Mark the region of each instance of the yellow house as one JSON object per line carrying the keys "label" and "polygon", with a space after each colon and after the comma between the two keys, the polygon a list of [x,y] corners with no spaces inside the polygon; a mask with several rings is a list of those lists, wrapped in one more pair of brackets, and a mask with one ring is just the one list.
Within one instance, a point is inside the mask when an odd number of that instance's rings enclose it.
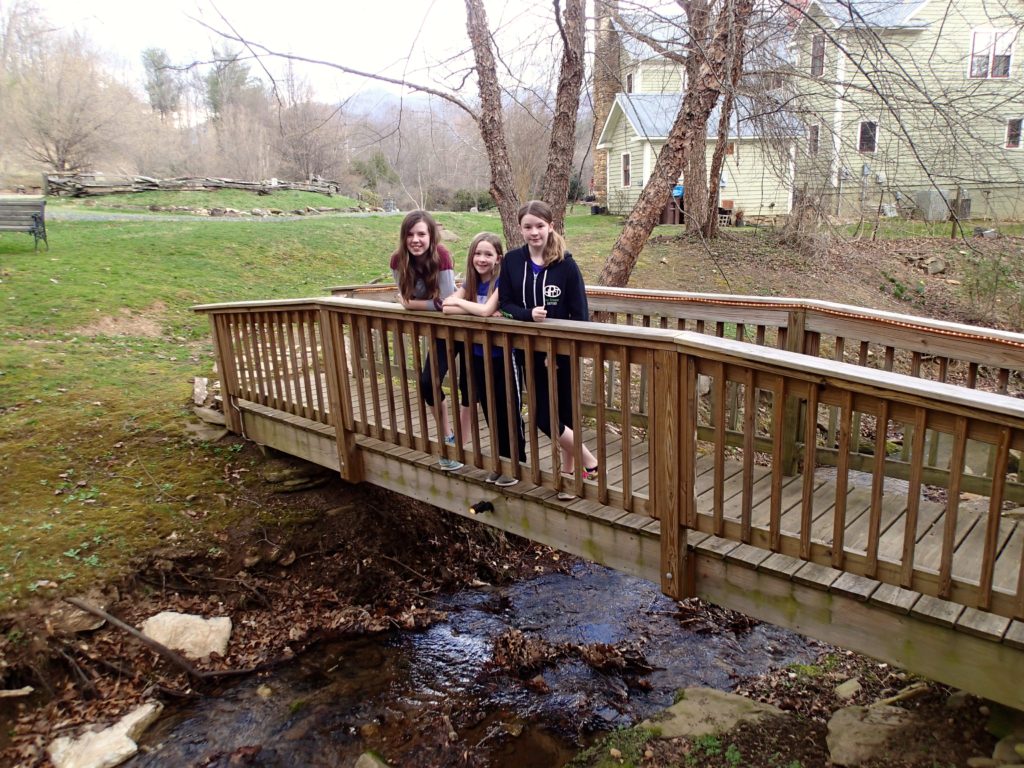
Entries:
{"label": "yellow house", "polygon": [[[771,135],[765,135],[764,121],[755,119],[752,102],[746,98],[737,98],[729,128],[725,158],[720,185],[720,206],[736,211],[743,210],[748,218],[789,213],[792,205],[796,126],[791,122],[784,124],[780,116],[774,120]],[[679,92],[668,94],[646,93],[618,93],[598,140],[597,149],[607,152],[607,206],[610,213],[625,214],[631,210],[653,170],[659,152],[664,145],[681,103],[682,96]],[[708,121],[706,148],[708,168],[717,142],[719,120],[717,108]],[[685,202],[686,178],[680,178],[680,184]]]}
{"label": "yellow house", "polygon": [[1024,143],[1021,138],[1024,115],[1024,62],[1019,54],[1024,16],[1024,3],[999,0],[958,0],[954,2],[879,0],[810,0],[792,35],[792,84],[798,96],[797,110],[806,129],[797,157],[795,187],[834,214],[850,216],[879,212],[942,220],[955,211],[960,218],[1021,219],[1024,215]]}

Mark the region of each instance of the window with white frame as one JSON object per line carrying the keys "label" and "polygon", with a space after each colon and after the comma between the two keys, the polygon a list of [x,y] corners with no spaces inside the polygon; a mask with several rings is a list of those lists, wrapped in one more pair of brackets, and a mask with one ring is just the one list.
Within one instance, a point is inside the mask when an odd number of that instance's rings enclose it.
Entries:
{"label": "window with white frame", "polygon": [[1022,130],[1022,124],[1024,124],[1024,119],[1020,118],[1007,120],[1006,142],[1005,147],[1017,149],[1021,148]]}
{"label": "window with white frame", "polygon": [[632,93],[633,91],[634,77],[633,73],[627,73],[626,77],[625,90],[626,93]]}
{"label": "window with white frame", "polygon": [[623,153],[621,156],[621,180],[623,188],[631,186],[631,157],[630,153]]}
{"label": "window with white frame", "polygon": [[975,79],[1003,79],[1009,77],[1011,69],[1011,59],[1014,36],[1013,32],[1008,30],[977,30],[972,33],[972,39],[969,77]]}
{"label": "window with white frame", "polygon": [[820,132],[820,125],[811,125],[808,129],[808,153],[811,157],[817,155],[819,150]]}
{"label": "window with white frame", "polygon": [[812,77],[819,77],[823,75],[824,71],[825,47],[825,34],[815,34],[812,39],[812,45],[810,73]]}
{"label": "window with white frame", "polygon": [[864,153],[872,153],[876,151],[877,145],[877,123],[870,121],[862,121],[859,126],[858,139],[858,151]]}

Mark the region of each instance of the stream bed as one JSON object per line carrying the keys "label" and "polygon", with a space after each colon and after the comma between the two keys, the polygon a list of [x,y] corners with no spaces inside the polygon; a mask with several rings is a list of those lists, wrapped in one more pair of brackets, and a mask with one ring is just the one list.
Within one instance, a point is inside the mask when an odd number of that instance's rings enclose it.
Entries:
{"label": "stream bed", "polygon": [[[679,606],[652,583],[587,563],[578,563],[567,573],[554,573],[502,587],[483,587],[438,598],[437,607],[448,612],[448,619],[418,632],[400,631],[330,644],[266,675],[240,681],[205,699],[168,712],[142,739],[140,753],[125,766],[351,766],[362,752],[373,750],[396,766],[488,766],[492,768],[558,768],[604,732],[634,724],[671,705],[677,690],[691,685],[731,690],[739,679],[787,664],[813,660],[820,646],[802,636],[764,623],[738,635],[730,631],[698,632],[680,620]],[[514,678],[491,664],[495,639],[513,629],[551,644],[634,643],[651,669],[605,673],[574,657],[563,658],[528,679]]]}

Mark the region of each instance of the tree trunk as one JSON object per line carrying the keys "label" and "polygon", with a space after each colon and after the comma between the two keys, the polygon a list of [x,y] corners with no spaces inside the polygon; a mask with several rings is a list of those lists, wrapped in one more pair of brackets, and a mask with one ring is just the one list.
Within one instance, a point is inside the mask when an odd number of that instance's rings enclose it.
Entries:
{"label": "tree trunk", "polygon": [[[753,0],[736,0],[731,13],[720,13],[715,24],[715,32],[699,68],[698,76],[688,84],[685,97],[649,180],[628,218],[599,277],[600,284],[621,287],[627,284],[638,257],[671,193],[672,188],[689,159],[689,154],[698,143],[694,139],[694,126],[705,125],[712,110],[724,87],[727,64],[734,52],[729,43],[732,33],[742,37],[753,8]],[[704,131],[699,144],[703,152]]]}
{"label": "tree trunk", "polygon": [[728,146],[729,129],[734,105],[736,89],[742,72],[745,49],[745,29],[741,29],[730,39],[731,59],[727,62],[729,87],[725,93],[720,110],[720,115],[717,138],[710,171],[707,204],[707,214],[702,231],[703,235],[708,238],[716,237],[719,229],[718,210],[722,170]]}
{"label": "tree trunk", "polygon": [[[707,217],[707,176],[706,151],[707,118],[690,125],[688,160],[683,168],[684,184],[684,197],[685,231],[690,234],[699,234]],[[689,33],[685,66],[688,91],[691,84],[697,82],[711,34],[709,0],[688,0],[683,6],[686,12]]]}
{"label": "tree trunk", "polygon": [[500,86],[497,77],[495,61],[490,42],[490,33],[483,0],[465,0],[467,32],[471,42],[476,64],[481,103],[478,121],[481,136],[487,151],[491,175],[489,188],[501,215],[504,237],[510,248],[522,243],[516,216],[519,205],[505,138]]}
{"label": "tree trunk", "polygon": [[564,232],[564,217],[567,203],[575,144],[575,136],[580,93],[584,74],[584,63],[583,59],[585,43],[584,0],[566,0],[564,18],[559,26],[563,42],[563,51],[557,88],[555,111],[548,152],[548,164],[539,192],[540,197],[551,206],[554,216],[554,228],[560,233]]}

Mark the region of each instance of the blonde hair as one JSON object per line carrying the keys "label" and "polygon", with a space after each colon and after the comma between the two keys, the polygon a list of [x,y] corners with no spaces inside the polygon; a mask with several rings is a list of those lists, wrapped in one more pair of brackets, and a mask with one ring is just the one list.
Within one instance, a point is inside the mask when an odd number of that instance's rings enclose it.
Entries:
{"label": "blonde hair", "polygon": [[502,259],[504,254],[502,241],[498,235],[488,232],[481,232],[475,236],[469,247],[465,277],[462,285],[466,300],[474,301],[478,298],[479,276],[473,264],[473,260],[476,249],[481,242],[486,242],[493,246],[497,254],[498,258],[493,270],[488,290],[488,297],[494,291],[500,271]]}
{"label": "blonde hair", "polygon": [[553,211],[547,203],[539,200],[531,200],[522,206],[517,213],[517,221],[521,224],[522,220],[527,214],[540,218],[552,227],[543,251],[543,261],[545,267],[563,260],[566,246],[564,238],[553,228]]}

